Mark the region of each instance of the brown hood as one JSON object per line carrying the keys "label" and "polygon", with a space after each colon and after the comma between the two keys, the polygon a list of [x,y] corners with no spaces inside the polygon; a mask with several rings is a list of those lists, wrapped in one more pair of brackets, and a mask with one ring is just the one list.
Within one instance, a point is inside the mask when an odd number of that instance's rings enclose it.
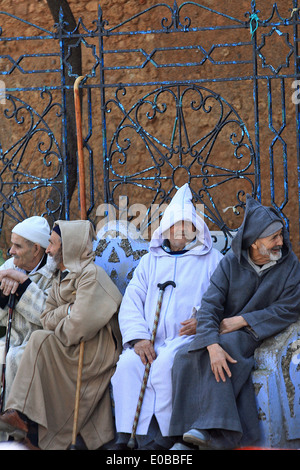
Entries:
{"label": "brown hood", "polygon": [[72,221],[56,221],[54,225],[58,225],[61,231],[63,264],[71,272],[80,273],[84,267],[94,259],[93,244],[93,240],[96,238],[94,229],[90,221],[84,220],[76,220]]}

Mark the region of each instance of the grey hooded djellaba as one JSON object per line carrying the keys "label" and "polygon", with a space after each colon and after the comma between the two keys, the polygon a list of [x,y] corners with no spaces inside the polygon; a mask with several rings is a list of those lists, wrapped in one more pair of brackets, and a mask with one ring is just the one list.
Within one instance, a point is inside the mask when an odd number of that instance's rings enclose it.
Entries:
{"label": "grey hooded djellaba", "polygon": [[[254,352],[264,339],[280,332],[298,319],[300,310],[300,267],[298,259],[292,250],[286,228],[283,225],[283,239],[282,256],[276,263],[259,274],[248,261],[248,249],[268,226],[275,221],[283,221],[274,209],[263,206],[248,195],[244,220],[232,243],[232,250],[225,255],[212,276],[210,284],[202,299],[201,306],[197,313],[197,332],[194,339],[190,344],[178,351],[174,361],[172,374],[173,388],[173,411],[170,424],[170,435],[179,436],[193,428],[210,431],[213,445],[222,448],[231,448],[239,444],[254,443],[259,437],[258,418],[251,374],[254,364]],[[238,362],[228,364],[233,375],[224,382],[217,382],[211,368],[207,345],[217,343]],[[220,335],[218,329],[223,318],[242,315],[249,325],[239,330]]]}

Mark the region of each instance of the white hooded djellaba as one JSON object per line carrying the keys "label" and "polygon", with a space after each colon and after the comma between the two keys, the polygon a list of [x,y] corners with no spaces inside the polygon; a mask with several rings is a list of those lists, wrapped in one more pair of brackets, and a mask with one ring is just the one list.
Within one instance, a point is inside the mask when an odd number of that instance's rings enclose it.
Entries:
{"label": "white hooded djellaba", "polygon": [[[174,280],[176,287],[168,286],[164,292],[154,348],[157,356],[151,366],[137,429],[137,435],[146,435],[153,415],[155,416],[163,436],[168,435],[172,406],[172,390],[171,373],[173,360],[177,350],[192,340],[194,336],[179,336],[182,322],[191,318],[209,284],[210,278],[222,257],[221,253],[212,247],[212,241],[209,230],[202,218],[198,215],[192,202],[192,194],[189,187],[187,183],[177,191],[166,210],[159,226],[153,234],[148,253],[142,257],[125,292],[119,314],[119,322],[122,335],[123,349],[112,380],[116,419],[117,433],[130,433],[133,423],[145,367],[129,342],[139,339],[151,339],[151,336],[159,291],[158,284]],[[177,222],[183,220],[192,222],[196,229],[196,238],[182,252],[169,252],[162,246],[168,229]]]}

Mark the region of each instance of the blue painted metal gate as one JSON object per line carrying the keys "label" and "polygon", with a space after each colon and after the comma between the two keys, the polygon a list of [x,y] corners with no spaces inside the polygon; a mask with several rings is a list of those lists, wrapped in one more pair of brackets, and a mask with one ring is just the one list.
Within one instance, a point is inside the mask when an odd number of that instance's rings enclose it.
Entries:
{"label": "blue painted metal gate", "polygon": [[[4,12],[0,12],[0,70],[3,102],[0,106],[1,123],[0,136],[0,230],[6,230],[17,221],[35,213],[43,214],[51,219],[76,217],[76,207],[71,204],[70,172],[71,144],[75,138],[68,123],[68,99],[74,91],[69,79],[75,80],[78,75],[73,69],[71,58],[75,50],[82,49],[82,104],[84,127],[84,148],[87,161],[88,211],[90,219],[95,223],[98,205],[109,204],[118,211],[126,209],[128,217],[135,217],[129,207],[142,202],[148,209],[139,225],[146,230],[180,185],[189,181],[196,203],[203,204],[204,214],[212,230],[223,230],[226,236],[225,252],[229,232],[236,230],[241,223],[246,192],[251,193],[264,203],[272,204],[281,214],[292,232],[292,237],[296,250],[299,243],[299,109],[298,83],[299,75],[298,36],[299,14],[297,0],[273,5],[268,14],[260,12],[252,0],[243,18],[191,2],[158,3],[114,25],[110,25],[100,6],[92,29],[88,29],[81,18],[73,32],[68,31],[62,13],[58,23],[48,30]],[[7,21],[15,23],[14,35],[6,27]],[[20,35],[15,35],[18,30],[25,31]]]}

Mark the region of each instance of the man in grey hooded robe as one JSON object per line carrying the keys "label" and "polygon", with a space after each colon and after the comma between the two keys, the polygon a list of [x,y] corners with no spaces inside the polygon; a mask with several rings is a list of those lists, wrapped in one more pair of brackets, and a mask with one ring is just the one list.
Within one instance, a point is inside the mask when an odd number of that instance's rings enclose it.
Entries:
{"label": "man in grey hooded robe", "polygon": [[201,306],[197,313],[197,332],[192,342],[178,352],[174,359],[172,376],[173,410],[170,425],[170,435],[177,436],[182,435],[185,442],[204,448],[233,448],[239,444],[254,443],[259,437],[258,418],[251,374],[254,363],[254,352],[264,339],[280,332],[298,319],[300,310],[300,269],[299,262],[291,247],[287,231],[282,220],[274,208],[263,206],[247,194],[246,207],[244,221],[232,243],[232,249],[221,261],[211,278],[210,286],[202,299]]}

